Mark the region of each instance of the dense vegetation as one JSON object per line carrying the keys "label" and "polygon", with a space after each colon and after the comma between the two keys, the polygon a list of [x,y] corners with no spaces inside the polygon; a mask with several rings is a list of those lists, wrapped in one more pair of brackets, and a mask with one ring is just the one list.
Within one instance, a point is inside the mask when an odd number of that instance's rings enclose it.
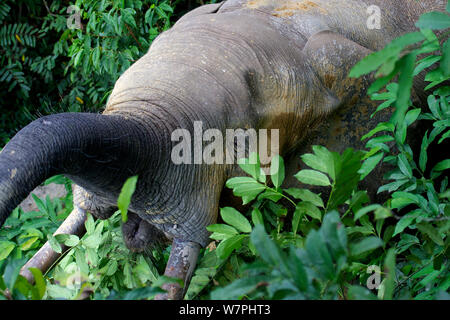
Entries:
{"label": "dense vegetation", "polygon": [[[252,203],[249,212],[240,212],[230,207],[221,208],[222,223],[210,226],[212,244],[201,252],[201,257],[187,295],[191,299],[448,299],[450,284],[449,262],[450,194],[448,186],[449,159],[431,160],[430,149],[444,151],[450,135],[449,80],[450,72],[450,44],[447,31],[450,26],[450,16],[444,13],[431,13],[423,15],[417,25],[422,30],[397,39],[380,52],[372,54],[356,65],[349,76],[356,77],[375,71],[378,77],[369,90],[372,99],[382,101],[378,109],[394,108],[390,122],[380,123],[362,138],[367,141],[366,150],[356,151],[349,149],[341,155],[316,145],[312,153],[303,155],[302,160],[308,167],[294,176],[303,183],[330,189],[329,196],[325,198],[307,189],[281,189],[285,177],[283,160],[280,156],[273,161],[270,180],[261,170],[255,155],[241,161],[241,166],[248,176],[230,179],[226,185],[246,203]],[[101,110],[116,79],[128,66],[145,52],[156,35],[169,27],[182,13],[198,4],[193,1],[101,1],[79,0],[75,3],[81,10],[82,29],[66,29],[68,1],[54,1],[49,5],[36,5],[34,1],[3,1],[0,5],[0,37],[1,49],[0,72],[1,134],[5,143],[16,129],[37,115],[62,111]],[[0,299],[80,299],[89,295],[93,299],[127,299],[152,298],[166,278],[160,276],[168,259],[169,248],[141,254],[131,254],[125,249],[120,232],[122,210],[106,221],[95,221],[90,215],[86,223],[87,234],[81,238],[74,236],[51,236],[53,232],[72,209],[70,181],[58,175],[48,181],[65,184],[69,192],[63,200],[35,199],[40,212],[25,212],[17,208],[0,231]],[[57,252],[63,243],[71,248],[47,275],[34,270],[37,285],[31,286],[18,273],[20,267],[47,239]],[[381,161],[394,169],[386,174],[387,184],[379,186],[378,192],[386,194],[387,202],[372,204],[365,190],[359,190],[358,185]],[[411,103],[412,80],[422,70],[426,70],[428,106],[422,110]],[[416,123],[430,128],[423,136],[420,150],[415,150],[407,144],[408,128]],[[443,31],[438,39],[436,30]]]}

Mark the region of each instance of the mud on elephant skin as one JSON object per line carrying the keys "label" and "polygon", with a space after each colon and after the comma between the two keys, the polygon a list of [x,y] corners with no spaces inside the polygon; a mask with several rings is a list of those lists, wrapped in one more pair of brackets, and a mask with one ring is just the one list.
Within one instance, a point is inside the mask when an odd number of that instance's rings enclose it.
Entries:
{"label": "mud on elephant skin", "polygon": [[[223,134],[228,129],[248,128],[259,129],[279,129],[279,154],[284,155],[306,150],[311,143],[320,143],[332,149],[358,148],[363,130],[371,125],[370,115],[376,106],[368,104],[364,113],[361,104],[371,78],[351,79],[346,76],[354,64],[369,53],[382,48],[392,39],[415,29],[414,23],[420,14],[427,11],[446,9],[443,1],[322,0],[310,1],[278,0],[229,0],[217,4],[205,5],[185,15],[170,29],[157,37],[146,54],[129,68],[116,82],[103,114],[71,113],[51,115],[38,119],[24,128],[5,146],[0,155],[0,221],[1,225],[16,206],[41,182],[54,174],[65,174],[77,184],[79,191],[74,199],[76,221],[82,221],[83,214],[88,210],[100,218],[108,218],[114,211],[121,188],[128,176],[139,175],[138,183],[129,208],[132,219],[129,225],[124,225],[125,238],[129,245],[140,250],[154,239],[163,237],[174,241],[166,273],[183,279],[188,285],[200,247],[208,245],[209,237],[206,227],[216,221],[224,183],[228,178],[243,174],[236,164],[175,164],[171,159],[171,152],[178,141],[172,141],[172,133],[181,127],[194,136],[194,122],[201,121],[204,130],[215,129]],[[369,30],[366,23],[367,7],[376,4],[383,12],[381,30]],[[158,298],[182,298],[183,288],[171,287],[167,296]],[[416,83],[415,91],[421,93],[421,83]],[[47,252],[36,260],[47,257]]]}

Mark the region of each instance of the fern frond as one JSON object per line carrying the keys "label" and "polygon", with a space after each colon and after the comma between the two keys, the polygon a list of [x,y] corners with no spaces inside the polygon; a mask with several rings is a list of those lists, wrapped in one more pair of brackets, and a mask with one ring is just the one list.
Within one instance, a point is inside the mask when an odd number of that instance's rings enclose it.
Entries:
{"label": "fern frond", "polygon": [[17,24],[10,24],[0,27],[0,45],[4,47],[13,45],[15,43],[19,43],[31,47],[35,47],[37,38],[39,37],[39,30],[36,28],[26,23],[21,23]]}

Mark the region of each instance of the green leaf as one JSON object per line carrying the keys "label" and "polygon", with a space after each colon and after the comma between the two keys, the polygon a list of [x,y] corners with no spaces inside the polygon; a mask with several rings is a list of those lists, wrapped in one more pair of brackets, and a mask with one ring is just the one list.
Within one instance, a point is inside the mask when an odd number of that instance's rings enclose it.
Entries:
{"label": "green leaf", "polygon": [[97,234],[93,233],[95,234],[90,235],[84,239],[82,241],[83,245],[87,247],[88,248],[97,249],[99,246],[102,240],[101,235]]}
{"label": "green leaf", "polygon": [[365,74],[367,74],[378,69],[380,66],[393,58],[397,57],[403,49],[407,46],[418,42],[424,40],[424,36],[419,32],[414,32],[412,33],[408,33],[400,37],[395,39],[390,43],[383,49],[379,51],[373,53],[367,56],[355,65],[350,72],[349,77],[357,78]]}
{"label": "green leaf", "polygon": [[296,234],[298,230],[299,224],[303,216],[305,215],[306,211],[303,207],[299,207],[297,206],[293,214],[292,223],[292,231],[295,235]]}
{"label": "green leaf", "polygon": [[272,159],[270,169],[271,179],[275,187],[275,188],[279,188],[282,184],[284,180],[285,176],[285,173],[284,162],[281,156],[277,155],[275,155]]}
{"label": "green leaf", "polygon": [[35,282],[35,286],[34,286],[38,294],[37,295],[37,300],[41,300],[44,296],[46,291],[46,283],[43,277],[41,270],[40,270],[36,268],[29,268],[28,270],[31,272],[34,278]]}
{"label": "green leaf", "polygon": [[284,189],[284,191],[293,197],[297,199],[301,199],[302,201],[306,201],[310,202],[315,205],[315,206],[324,208],[324,204],[322,198],[318,195],[307,189],[291,188],[287,189]]}
{"label": "green leaf", "polygon": [[250,152],[249,158],[244,158],[238,159],[238,164],[241,169],[245,172],[251,176],[256,180],[259,180],[260,175],[261,171],[260,164],[259,156],[256,152],[252,152],[251,154]]}
{"label": "green leaf", "polygon": [[399,123],[404,121],[405,115],[407,110],[409,106],[411,91],[413,82],[413,75],[415,64],[416,56],[413,52],[405,56],[400,60],[401,68],[401,72],[399,78],[399,89],[397,95],[397,99],[395,103],[395,110],[391,118],[394,123]]}
{"label": "green leaf", "polygon": [[262,225],[256,225],[250,237],[253,244],[263,260],[267,263],[273,266],[277,266],[281,263],[285,263],[283,253],[275,243],[269,237],[266,233]]}
{"label": "green leaf", "polygon": [[398,166],[402,173],[409,178],[412,178],[413,174],[412,173],[412,169],[409,163],[409,162],[404,154],[399,154],[398,159]]}
{"label": "green leaf", "polygon": [[299,210],[303,211],[306,214],[311,217],[315,219],[321,220],[322,218],[322,213],[315,205],[310,202],[306,201],[301,201],[303,202],[298,203],[296,207],[296,211]]}
{"label": "green leaf", "polygon": [[74,235],[64,234],[58,234],[54,236],[58,242],[70,247],[76,246],[79,242],[79,240],[78,236]]}
{"label": "green leaf", "polygon": [[265,185],[258,183],[255,179],[248,177],[235,177],[237,178],[232,178],[227,181],[226,184],[227,187],[233,189],[233,193],[234,195],[242,197],[243,203],[244,205],[255,199],[261,192],[267,189]]}
{"label": "green leaf", "polygon": [[335,269],[333,264],[332,255],[328,249],[326,241],[322,233],[316,230],[311,230],[307,237],[305,246],[306,252],[311,262],[314,266],[315,270],[326,279],[331,279],[335,277]]}
{"label": "green leaf", "polygon": [[361,138],[361,141],[371,137],[377,133],[383,131],[393,132],[394,130],[394,126],[392,123],[386,122],[382,122],[384,123],[379,123],[375,128]]}
{"label": "green leaf", "polygon": [[413,75],[415,76],[427,68],[431,67],[434,64],[441,60],[443,58],[440,56],[431,55],[419,61],[419,63],[415,69]]}
{"label": "green leaf", "polygon": [[382,246],[383,242],[380,238],[371,236],[373,237],[368,237],[354,244],[350,244],[350,250],[351,256],[355,257],[360,255],[374,250]]}
{"label": "green leaf", "polygon": [[15,284],[20,272],[22,266],[26,263],[27,259],[25,258],[21,258],[23,259],[14,259],[7,264],[4,270],[3,277],[4,282],[9,289],[13,294]]}
{"label": "green leaf", "polygon": [[235,250],[239,249],[242,245],[243,239],[247,236],[245,235],[237,235],[226,239],[220,242],[216,249],[217,256],[221,259],[227,259],[231,253]]}
{"label": "green leaf", "polygon": [[427,235],[431,240],[440,246],[444,246],[444,242],[437,228],[433,227],[431,224],[427,223],[421,223],[416,225],[419,230],[423,233]]}
{"label": "green leaf", "polygon": [[127,179],[123,186],[118,198],[117,203],[119,209],[121,213],[123,223],[124,222],[126,222],[128,218],[127,217],[128,208],[130,204],[131,200],[131,198],[135,190],[137,182],[138,176],[134,176]]}
{"label": "green leaf", "polygon": [[361,175],[360,180],[363,180],[367,175],[371,173],[382,159],[384,155],[384,152],[380,152],[375,155],[370,157],[364,161],[361,167],[358,172]]}
{"label": "green leaf", "polygon": [[419,166],[422,172],[424,172],[426,167],[427,159],[427,154],[428,140],[427,133],[425,133],[424,138],[423,136],[421,147],[419,159]]}
{"label": "green leaf", "polygon": [[433,11],[435,12],[429,12],[422,15],[420,17],[417,23],[416,24],[417,27],[421,29],[427,29],[440,30],[450,28],[450,17],[448,14],[441,12]]}
{"label": "green leaf", "polygon": [[29,239],[20,245],[20,249],[24,251],[28,250],[32,247],[34,243],[39,240],[39,237],[30,237],[32,238],[27,238]]}
{"label": "green leaf", "polygon": [[264,222],[263,217],[261,212],[258,208],[254,208],[252,211],[251,216],[252,214],[252,221],[254,225],[255,225],[259,224],[264,225]]}
{"label": "green leaf", "polygon": [[371,292],[367,289],[360,286],[357,286],[353,285],[349,287],[347,296],[352,300],[378,300],[376,296]]}
{"label": "green leaf", "polygon": [[360,219],[360,218],[368,213],[373,211],[381,207],[381,205],[377,204],[373,204],[368,206],[367,206],[357,211],[354,217],[354,221],[356,221]]}
{"label": "green leaf", "polygon": [[15,247],[17,245],[13,242],[9,241],[0,241],[0,261],[6,259]]}
{"label": "green leaf", "polygon": [[313,170],[305,169],[300,171],[294,176],[301,182],[307,184],[319,186],[329,186],[332,184],[331,183],[328,177],[324,174],[320,172]]}
{"label": "green leaf", "polygon": [[207,229],[209,232],[213,232],[213,233],[210,237],[211,239],[218,240],[223,240],[238,234],[237,230],[231,226],[222,224],[215,224],[208,226]]}
{"label": "green leaf", "polygon": [[434,166],[432,170],[436,172],[439,171],[443,171],[449,169],[450,169],[450,159],[446,159],[442,161],[441,161],[437,164]]}
{"label": "green leaf", "polygon": [[268,199],[274,202],[277,202],[283,197],[282,194],[276,191],[270,189],[266,189],[265,191],[258,196],[258,200],[267,199]]}
{"label": "green leaf", "polygon": [[241,278],[234,281],[230,284],[222,288],[218,288],[211,292],[211,300],[236,300],[241,298],[241,297],[254,290],[259,284],[268,281],[267,276],[257,275],[259,276]]}
{"label": "green leaf", "polygon": [[94,233],[95,229],[95,223],[92,215],[90,214],[88,214],[85,222],[86,232],[88,235]]}
{"label": "green leaf", "polygon": [[287,270],[289,274],[286,274],[286,276],[292,277],[297,288],[301,291],[306,291],[308,287],[308,276],[304,266],[302,262],[298,257],[293,246],[289,247],[289,254],[287,258]]}
{"label": "green leaf", "polygon": [[62,253],[62,248],[58,241],[56,239],[52,234],[47,234],[47,236],[48,242],[52,249],[54,251],[58,253]]}
{"label": "green leaf", "polygon": [[239,212],[235,209],[231,207],[220,208],[220,213],[223,220],[230,225],[234,227],[242,232],[246,233],[250,233],[252,230],[252,228],[248,220]]}
{"label": "green leaf", "polygon": [[442,52],[442,58],[440,67],[445,77],[449,77],[450,75],[450,39],[447,39],[443,45]]}
{"label": "green leaf", "polygon": [[395,270],[396,260],[395,249],[390,249],[387,254],[384,263],[384,273],[387,275],[383,282],[383,289],[378,292],[382,295],[382,299],[387,300],[392,300],[395,287],[396,272]]}
{"label": "green leaf", "polygon": [[419,214],[418,214],[414,216],[405,216],[400,219],[396,225],[395,228],[393,236],[399,234],[405,230],[408,226],[412,224],[412,222],[416,219]]}

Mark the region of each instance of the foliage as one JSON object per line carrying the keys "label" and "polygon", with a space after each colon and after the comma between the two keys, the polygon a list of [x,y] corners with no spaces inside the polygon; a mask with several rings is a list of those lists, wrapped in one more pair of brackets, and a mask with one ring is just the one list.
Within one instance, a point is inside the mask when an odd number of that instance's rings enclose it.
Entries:
{"label": "foliage", "polygon": [[[350,75],[356,77],[376,71],[377,79],[368,90],[372,99],[384,101],[375,112],[393,106],[394,110],[389,122],[379,124],[362,138],[368,140],[364,154],[348,149],[341,156],[320,146],[313,146],[313,154],[302,155],[303,162],[313,169],[300,170],[295,176],[301,183],[331,188],[325,206],[321,196],[306,189],[280,189],[283,172],[282,160],[278,171],[271,170],[273,187],[268,186],[257,162],[253,167],[244,162],[242,169],[253,177],[231,178],[226,184],[246,203],[256,199],[251,212],[253,230],[242,230],[244,216],[234,221],[222,219],[229,224],[210,226],[211,238],[220,241],[216,251],[219,257],[224,258],[242,248],[247,243],[246,250],[253,258],[238,271],[239,279],[211,292],[211,297],[217,299],[337,299],[424,299],[449,298],[450,275],[448,267],[450,215],[448,176],[444,174],[450,167],[450,159],[443,159],[437,163],[431,163],[429,150],[436,144],[438,149],[450,135],[449,87],[445,83],[449,80],[450,72],[448,61],[450,56],[448,33],[442,35],[447,38],[442,45],[432,29],[447,29],[450,24],[450,16],[440,13],[429,13],[422,16],[417,24],[422,31],[408,34],[396,39],[382,50],[369,55],[353,68]],[[368,204],[369,199],[366,192],[357,190],[358,182],[366,177],[381,161],[395,168],[384,177],[392,182],[379,187],[378,193],[384,192],[390,195],[384,204]],[[428,97],[428,110],[413,106],[411,98],[413,78],[425,71],[426,90],[434,89]],[[427,120],[432,122],[431,131],[425,131],[417,158],[407,142],[407,128],[418,122],[425,127]],[[364,287],[374,288],[370,285],[374,277],[367,277],[368,270],[384,270],[376,296]],[[284,198],[294,207],[290,229],[284,225],[287,208],[278,202]],[[270,238],[264,230],[269,230]]]}
{"label": "foliage", "polygon": [[110,0],[78,0],[73,3],[67,0],[44,1],[12,0],[5,0],[0,3],[0,105],[0,139],[7,142],[17,129],[22,127],[38,116],[60,112],[100,111],[104,106],[116,80],[130,65],[146,53],[153,39],[161,32],[168,29],[178,17],[200,3],[196,1],[170,0],[128,0],[124,1]]}
{"label": "foliage", "polygon": [[[449,137],[449,49],[448,30],[450,19],[449,14],[427,13],[420,18],[417,25],[421,30],[396,39],[379,52],[372,53],[355,66],[350,75],[356,77],[373,72],[377,78],[369,90],[372,99],[381,102],[376,112],[392,107],[392,116],[389,122],[380,123],[361,139],[367,140],[366,151],[347,150],[340,154],[315,145],[311,153],[301,156],[307,167],[294,175],[300,182],[315,188],[282,188],[286,176],[282,157],[274,157],[269,172],[262,170],[256,153],[238,163],[249,176],[232,178],[225,183],[251,210],[242,213],[231,207],[220,208],[221,222],[210,226],[212,244],[201,251],[200,259],[187,293],[190,299],[449,299],[450,274],[449,269],[449,241],[450,214],[448,180],[449,158],[435,159],[436,150],[443,151]],[[87,235],[79,237],[50,236],[64,216],[70,212],[70,192],[66,199],[54,202],[35,199],[40,209],[39,213],[24,213],[16,209],[0,233],[0,297],[20,299],[80,299],[89,295],[93,299],[137,299],[154,297],[163,282],[171,280],[160,276],[167,261],[170,247],[163,252],[153,251],[148,254],[131,254],[126,249],[120,234],[121,215],[118,211],[107,221],[94,221],[90,216],[86,223]],[[170,25],[172,11],[159,8],[169,17],[160,16],[155,3],[153,19],[148,13],[155,1],[135,1],[124,7],[115,2],[108,7],[100,7],[101,1],[87,7],[88,1],[79,1],[85,27],[84,31],[70,30],[57,58],[68,57],[66,76],[71,81],[66,87],[102,80],[94,85],[104,88],[123,70],[128,58],[136,59],[142,52],[137,40],[142,44],[151,43],[153,26],[159,32]],[[48,274],[41,275],[36,271],[37,285],[27,285],[18,273],[21,266],[48,237],[55,250],[62,242],[71,248]],[[384,203],[372,203],[366,191],[357,186],[381,163],[394,168],[384,176],[390,182],[377,189],[388,198]],[[414,104],[411,98],[412,83],[419,74],[424,74],[428,96],[426,108]],[[32,34],[27,27],[12,26],[23,43],[31,44],[39,32]],[[429,128],[421,138],[419,151],[410,145],[413,126]],[[107,64],[108,54],[103,48],[118,50],[116,67]],[[103,97],[94,100],[86,91],[85,95],[74,95],[89,105],[101,104]],[[57,16],[49,16],[47,20],[55,24],[63,7],[57,2],[51,9]],[[0,8],[0,24],[8,15],[8,9],[3,4]],[[13,86],[15,97],[21,97],[21,81]],[[87,27],[94,34],[104,34],[108,40],[87,33]],[[126,208],[133,187],[123,201]],[[11,35],[0,41],[14,41]],[[1,64],[1,72],[10,65]],[[133,31],[135,38],[131,36],[126,25]],[[56,75],[55,68],[49,74]]]}

